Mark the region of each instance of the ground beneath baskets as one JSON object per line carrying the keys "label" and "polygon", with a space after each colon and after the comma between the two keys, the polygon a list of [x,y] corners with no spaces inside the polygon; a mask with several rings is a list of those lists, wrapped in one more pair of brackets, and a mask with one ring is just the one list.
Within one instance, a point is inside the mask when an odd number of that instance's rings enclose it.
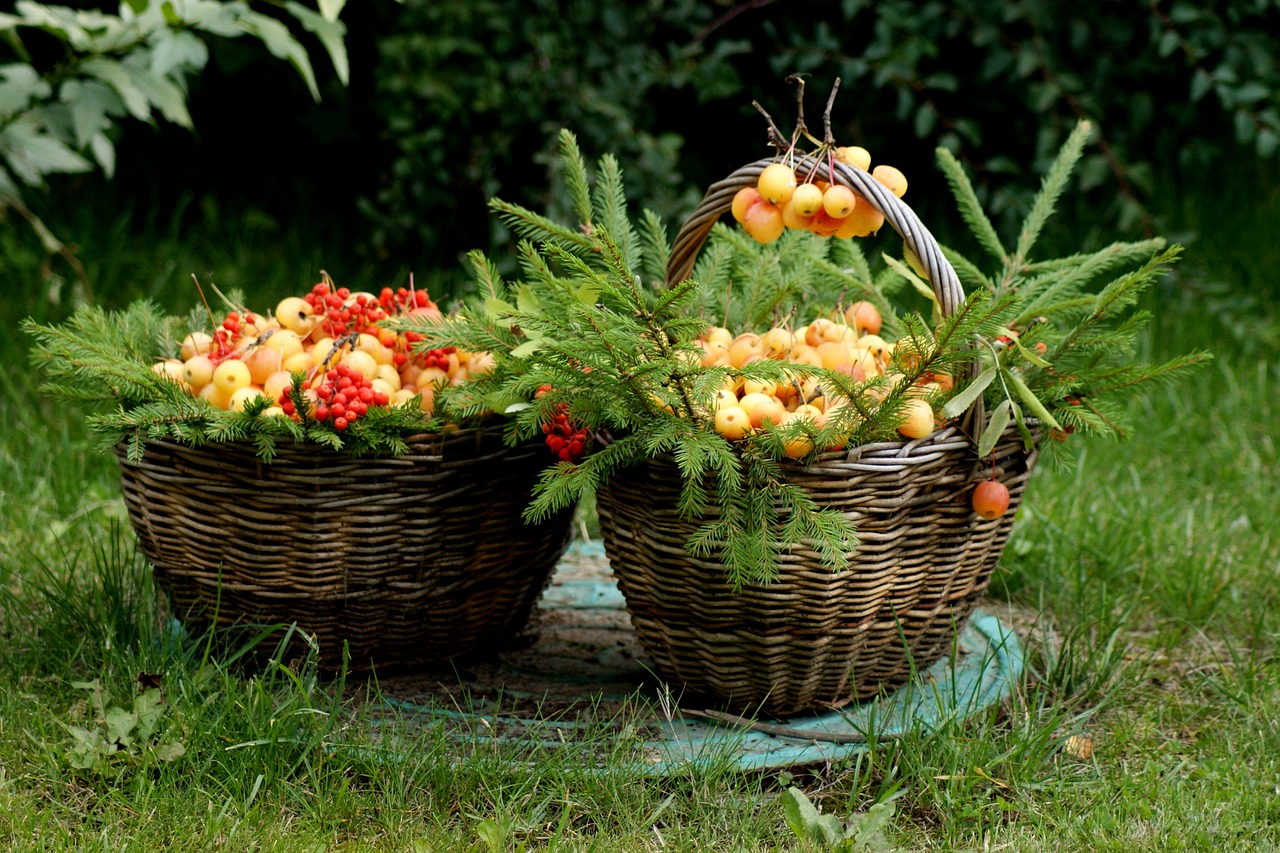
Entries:
{"label": "ground beneath baskets", "polygon": [[379,679],[382,699],[374,715],[379,724],[431,728],[457,744],[459,755],[492,748],[495,740],[536,751],[570,748],[598,766],[635,763],[656,774],[667,774],[696,763],[731,761],[743,769],[767,769],[833,762],[867,748],[866,738],[890,738],[923,722],[966,717],[1008,696],[1023,671],[1023,650],[1015,631],[990,612],[978,610],[960,635],[952,653],[893,694],[842,710],[778,720],[716,717],[697,704],[685,703],[648,670],[600,542],[577,542],[564,556],[525,633],[497,657],[444,670]]}

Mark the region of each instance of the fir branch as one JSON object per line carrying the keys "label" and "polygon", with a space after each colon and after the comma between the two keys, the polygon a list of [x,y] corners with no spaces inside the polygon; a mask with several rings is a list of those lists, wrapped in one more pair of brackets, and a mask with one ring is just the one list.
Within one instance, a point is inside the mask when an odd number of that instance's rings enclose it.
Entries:
{"label": "fir branch", "polygon": [[479,250],[473,250],[467,253],[466,258],[473,271],[473,279],[480,285],[481,293],[489,298],[496,299],[502,298],[506,292],[506,288],[496,265],[492,262]]}
{"label": "fir branch", "polygon": [[593,221],[590,184],[584,159],[578,145],[576,135],[567,129],[561,129],[559,137],[560,165],[575,217],[577,221],[589,227]]}
{"label": "fir branch", "polygon": [[1151,258],[1140,268],[1119,277],[1111,282],[1093,299],[1091,312],[1073,327],[1059,346],[1060,349],[1068,349],[1084,338],[1096,326],[1114,316],[1136,302],[1142,292],[1154,282],[1181,255],[1181,245],[1174,244]]}
{"label": "fir branch", "polygon": [[600,171],[594,189],[594,197],[599,229],[606,233],[628,268],[637,267],[639,256],[639,242],[627,214],[627,203],[620,165],[612,155],[606,155],[600,159]]}
{"label": "fir branch", "polygon": [[1091,123],[1081,120],[1073,130],[1042,180],[1041,187],[1032,204],[1031,210],[1023,224],[1013,255],[1008,260],[1007,268],[1011,271],[1020,270],[1026,263],[1035,244],[1047,221],[1054,211],[1058,199],[1067,186],[1071,174],[1083,151],[1084,144],[1092,130]]}
{"label": "fir branch", "polygon": [[595,241],[589,236],[569,228],[564,227],[550,219],[521,206],[494,198],[489,204],[490,208],[497,212],[501,220],[519,237],[529,240],[554,240],[565,246],[570,247],[585,255],[594,252],[596,248]]}
{"label": "fir branch", "polygon": [[996,289],[996,282],[988,276],[974,263],[960,253],[945,246],[941,246],[943,254],[952,265],[965,289],[970,292],[976,289],[981,289],[992,291]]}
{"label": "fir branch", "polygon": [[665,280],[666,269],[669,263],[670,249],[666,228],[660,217],[652,211],[646,209],[642,213],[642,222],[638,233],[640,256],[639,269],[656,290]]}
{"label": "fir branch", "polygon": [[939,166],[951,187],[960,214],[981,246],[996,259],[1004,263],[1009,262],[1009,257],[1001,242],[993,225],[983,210],[971,183],[961,164],[948,149],[940,147],[936,149],[936,158]]}
{"label": "fir branch", "polygon": [[857,241],[851,240],[828,241],[830,248],[828,256],[819,263],[828,263],[840,269],[842,274],[863,286],[865,294],[883,298],[884,294],[877,289],[872,282],[872,270],[865,254]]}
{"label": "fir branch", "polygon": [[1076,307],[1079,303],[1074,297],[1080,293],[1081,288],[1097,276],[1109,270],[1142,257],[1149,257],[1166,246],[1164,239],[1157,238],[1136,243],[1114,243],[1098,252],[1073,256],[1072,263],[1057,263],[1045,266],[1045,272],[1037,277],[1019,283],[1019,291],[1025,301],[1014,323],[1021,326],[1039,315],[1049,315]]}

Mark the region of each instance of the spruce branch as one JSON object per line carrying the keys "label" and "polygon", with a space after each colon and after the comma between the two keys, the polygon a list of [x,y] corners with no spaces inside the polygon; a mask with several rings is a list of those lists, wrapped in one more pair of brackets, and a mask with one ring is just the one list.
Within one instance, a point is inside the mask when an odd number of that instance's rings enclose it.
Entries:
{"label": "spruce branch", "polygon": [[950,185],[958,207],[958,212],[982,247],[997,260],[1004,264],[1009,261],[1009,257],[1000,240],[994,226],[983,210],[971,183],[963,167],[950,150],[939,146],[936,150],[936,156],[939,167]]}

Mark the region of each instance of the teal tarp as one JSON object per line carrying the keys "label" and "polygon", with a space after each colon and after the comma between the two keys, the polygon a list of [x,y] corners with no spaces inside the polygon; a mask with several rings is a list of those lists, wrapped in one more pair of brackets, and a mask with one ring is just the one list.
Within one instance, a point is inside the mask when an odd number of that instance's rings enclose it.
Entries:
{"label": "teal tarp", "polygon": [[[547,716],[519,711],[520,699],[529,707],[548,699],[564,710],[576,698],[583,707],[597,710],[633,699],[630,706],[647,709],[649,718],[640,722],[645,735],[635,752],[638,762],[657,775],[686,770],[689,764],[732,761],[744,770],[773,769],[838,761],[868,749],[866,739],[889,739],[911,730],[970,716],[1010,695],[1024,668],[1023,650],[1016,636],[993,615],[978,610],[957,637],[952,652],[892,695],[841,710],[780,720],[711,720],[696,709],[682,711],[676,698],[646,671],[625,617],[625,603],[609,571],[599,542],[575,543],[540,602],[541,628],[535,618],[537,641],[484,666],[454,673],[458,685],[469,692],[464,702],[419,690],[392,681],[383,683],[385,700],[400,720],[415,718],[425,725],[449,725],[468,733],[467,742],[475,742],[477,730],[504,740],[522,739],[548,748],[573,742],[566,734],[588,725],[581,713]],[[473,700],[471,694],[502,698]]]}

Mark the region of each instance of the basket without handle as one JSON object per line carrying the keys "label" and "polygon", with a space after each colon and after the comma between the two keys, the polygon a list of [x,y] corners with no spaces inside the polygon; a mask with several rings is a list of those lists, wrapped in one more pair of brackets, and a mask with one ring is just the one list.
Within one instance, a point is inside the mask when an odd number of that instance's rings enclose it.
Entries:
{"label": "basket without handle", "polygon": [[130,461],[124,441],[116,447],[126,504],[134,530],[176,617],[197,630],[209,625],[297,623],[300,630],[319,639],[320,666],[331,671],[341,666],[344,642],[349,648],[351,672],[409,670],[500,649],[523,626],[570,538],[571,510],[540,524],[524,524],[521,516],[549,454],[540,440],[507,447],[500,426],[412,436],[404,456],[363,458],[312,445],[280,443],[272,463],[264,463],[251,443],[217,443],[196,447],[150,440],[140,461]]}

